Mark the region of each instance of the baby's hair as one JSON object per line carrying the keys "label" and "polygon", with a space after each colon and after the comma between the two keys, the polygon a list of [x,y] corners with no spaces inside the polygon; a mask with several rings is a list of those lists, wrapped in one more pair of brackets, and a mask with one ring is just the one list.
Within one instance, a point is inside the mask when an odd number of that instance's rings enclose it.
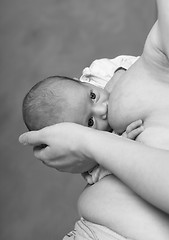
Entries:
{"label": "baby's hair", "polygon": [[73,87],[80,83],[80,81],[68,77],[62,76],[51,76],[34,85],[26,95],[24,98],[22,108],[23,119],[28,130],[38,130],[47,126],[62,122],[64,122],[64,113],[68,108],[69,103],[67,101],[65,96],[64,91],[67,88]]}

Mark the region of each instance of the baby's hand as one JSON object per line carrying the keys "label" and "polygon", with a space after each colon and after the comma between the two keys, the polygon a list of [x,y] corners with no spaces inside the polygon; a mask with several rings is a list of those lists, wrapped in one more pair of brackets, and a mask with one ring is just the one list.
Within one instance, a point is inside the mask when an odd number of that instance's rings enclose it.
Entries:
{"label": "baby's hand", "polygon": [[144,128],[142,124],[142,120],[138,120],[133,122],[126,128],[126,130],[121,136],[128,138],[132,140],[135,140],[138,136],[139,134],[143,132]]}

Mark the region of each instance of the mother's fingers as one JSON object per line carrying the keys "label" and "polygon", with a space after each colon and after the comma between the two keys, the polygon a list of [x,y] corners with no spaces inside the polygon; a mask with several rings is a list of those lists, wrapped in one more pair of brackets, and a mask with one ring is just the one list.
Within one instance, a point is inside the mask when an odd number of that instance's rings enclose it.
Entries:
{"label": "mother's fingers", "polygon": [[50,146],[46,146],[45,148],[41,148],[40,146],[35,146],[34,149],[34,157],[42,161],[46,166],[51,167],[63,172],[69,172],[73,173],[78,172],[79,174],[80,170],[81,164],[74,159],[75,158],[70,156],[70,155],[67,157],[59,153],[60,152],[55,149],[54,153]]}
{"label": "mother's fingers", "polygon": [[63,168],[64,162],[64,161],[62,162],[56,155],[56,158],[53,157],[52,152],[50,146],[45,145],[47,146],[38,145],[40,146],[35,146],[33,149],[34,154],[35,158],[36,158],[42,161],[45,165],[59,169],[61,165]]}
{"label": "mother's fingers", "polygon": [[49,158],[49,155],[50,151],[49,146],[42,144],[41,145],[35,146],[34,146],[33,150],[35,158],[36,158],[44,162],[47,162]]}

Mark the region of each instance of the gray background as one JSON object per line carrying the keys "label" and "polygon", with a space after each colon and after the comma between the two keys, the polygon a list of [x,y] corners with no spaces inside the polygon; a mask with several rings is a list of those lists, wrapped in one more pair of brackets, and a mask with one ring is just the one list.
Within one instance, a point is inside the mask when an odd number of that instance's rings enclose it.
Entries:
{"label": "gray background", "polygon": [[47,168],[33,157],[31,148],[21,146],[18,142],[18,136],[27,129],[22,122],[21,109],[22,99],[31,86],[41,79],[54,74],[61,74],[74,77],[80,77],[83,68],[87,66],[96,58],[112,58],[121,54],[137,55],[141,54],[145,39],[156,18],[155,0],[45,0],[0,0],[0,79],[1,83],[0,92],[1,109],[0,114],[0,152],[1,156],[0,163],[0,218],[0,240],[45,240],[60,239],[73,228],[74,223],[78,218],[76,203],[79,195],[86,184],[81,176],[57,172],[56,170]]}

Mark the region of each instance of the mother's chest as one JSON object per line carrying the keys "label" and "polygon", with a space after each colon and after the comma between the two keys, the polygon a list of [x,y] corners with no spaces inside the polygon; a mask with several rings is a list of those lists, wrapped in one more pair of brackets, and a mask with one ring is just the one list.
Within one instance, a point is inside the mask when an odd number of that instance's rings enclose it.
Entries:
{"label": "mother's chest", "polygon": [[134,121],[138,119],[143,119],[146,112],[150,107],[151,104],[150,93],[149,89],[140,81],[135,82],[133,81],[120,81],[113,90],[110,95],[108,107],[108,119],[110,123],[111,127],[113,124],[113,129],[114,129],[120,133],[120,132],[124,131],[127,125]]}

